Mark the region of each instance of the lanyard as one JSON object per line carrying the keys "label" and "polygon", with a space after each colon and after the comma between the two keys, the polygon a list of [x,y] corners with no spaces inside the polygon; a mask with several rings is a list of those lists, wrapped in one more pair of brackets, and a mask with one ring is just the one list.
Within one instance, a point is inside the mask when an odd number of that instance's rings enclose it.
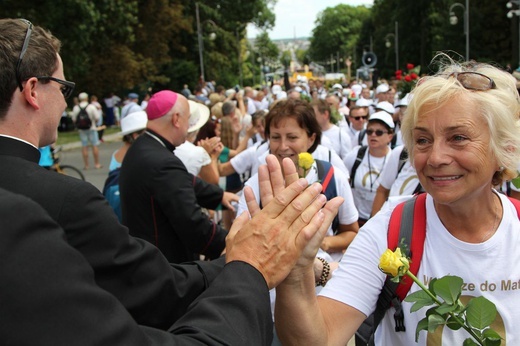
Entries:
{"label": "lanyard", "polygon": [[370,192],[373,192],[373,184],[376,182],[380,175],[382,170],[385,165],[386,159],[388,154],[385,154],[384,158],[383,163],[380,170],[377,173],[375,180],[373,182],[371,171],[372,173],[372,169],[370,161],[370,152],[368,149],[368,159],[367,157],[368,163],[369,172],[370,184]]}

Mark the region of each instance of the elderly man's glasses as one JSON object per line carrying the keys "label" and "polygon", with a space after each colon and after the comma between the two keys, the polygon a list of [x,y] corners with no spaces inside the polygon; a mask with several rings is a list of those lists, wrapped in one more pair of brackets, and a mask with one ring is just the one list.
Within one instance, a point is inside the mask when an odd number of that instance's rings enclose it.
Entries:
{"label": "elderly man's glasses", "polygon": [[[27,50],[32,32],[33,26],[31,22],[22,18],[21,20],[28,25],[28,27],[22,47],[20,55],[16,65],[16,71],[15,69],[16,78],[20,91],[23,91],[22,80],[20,73],[20,69],[23,58]],[[73,82],[62,80],[54,77],[48,76],[40,76],[36,78],[40,81],[53,81],[58,83],[62,85],[60,89],[65,99],[71,96],[73,92],[75,87],[75,83]]]}

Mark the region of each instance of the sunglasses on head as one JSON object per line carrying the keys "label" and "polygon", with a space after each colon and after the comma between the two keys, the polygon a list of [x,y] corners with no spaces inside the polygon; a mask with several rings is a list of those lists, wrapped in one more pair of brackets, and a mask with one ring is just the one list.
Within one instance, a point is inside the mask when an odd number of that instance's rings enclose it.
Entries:
{"label": "sunglasses on head", "polygon": [[[495,89],[496,85],[494,81],[489,77],[483,74],[476,72],[471,72],[454,72],[448,75],[447,78],[451,78],[452,77],[457,79],[461,86],[468,90],[479,91],[487,91],[491,89]],[[424,77],[419,81],[417,85],[419,85],[432,77]]]}
{"label": "sunglasses on head", "polygon": [[379,130],[367,129],[366,132],[367,135],[370,136],[373,134],[374,134],[378,137],[383,136],[381,135],[386,134],[389,132],[387,131]]}
{"label": "sunglasses on head", "polygon": [[449,77],[453,77],[457,79],[457,80],[465,89],[479,91],[485,91],[496,88],[495,82],[490,78],[480,73],[476,72],[454,72],[449,75]]}
{"label": "sunglasses on head", "polygon": [[363,116],[350,116],[357,121],[361,120],[361,119],[365,120],[368,119],[369,116],[367,115]]}
{"label": "sunglasses on head", "polygon": [[[17,62],[15,72],[17,83],[20,91],[23,91],[22,80],[20,72],[20,68],[22,63],[23,58],[25,55],[30,41],[31,33],[32,35],[33,26],[31,22],[25,19],[19,19],[23,22],[28,25],[27,31],[25,37],[20,55]],[[53,81],[58,83],[62,85],[61,89],[60,89],[65,99],[71,96],[73,92],[75,87],[75,83],[73,82],[62,80],[54,77],[48,76],[40,76],[36,78],[40,81]]]}

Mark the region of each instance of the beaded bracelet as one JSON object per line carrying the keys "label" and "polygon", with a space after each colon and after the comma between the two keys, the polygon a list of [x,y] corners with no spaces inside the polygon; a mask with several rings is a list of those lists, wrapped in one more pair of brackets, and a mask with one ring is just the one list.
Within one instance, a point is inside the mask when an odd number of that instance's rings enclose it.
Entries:
{"label": "beaded bracelet", "polygon": [[323,265],[322,273],[320,279],[316,282],[316,286],[325,286],[329,278],[330,270],[330,266],[328,262],[323,258],[319,257],[316,258],[321,261]]}

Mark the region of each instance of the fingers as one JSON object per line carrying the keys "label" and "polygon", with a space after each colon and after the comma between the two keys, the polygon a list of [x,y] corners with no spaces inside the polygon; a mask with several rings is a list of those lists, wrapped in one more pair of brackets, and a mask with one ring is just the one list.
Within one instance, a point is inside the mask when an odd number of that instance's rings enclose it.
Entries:
{"label": "fingers", "polygon": [[[290,225],[311,202],[318,194],[318,188],[314,187],[308,188],[308,184],[306,179],[302,178],[290,185],[277,195],[273,199],[268,205],[262,207],[266,214],[273,218],[277,218],[281,215],[280,220],[286,221]],[[317,183],[312,185],[317,185],[321,190],[321,185]]]}
{"label": "fingers", "polygon": [[261,210],[256,200],[256,198],[253,191],[251,187],[247,186],[245,186],[243,191],[249,213],[252,217],[256,215]]}
{"label": "fingers", "polygon": [[274,197],[274,193],[272,187],[269,174],[269,170],[267,165],[261,165],[258,169],[258,178],[259,186],[260,200],[263,207],[267,206],[271,201]]}
{"label": "fingers", "polygon": [[342,197],[337,197],[327,202],[323,209],[319,210],[308,225],[302,229],[297,239],[297,244],[304,247],[302,253],[300,260],[298,261],[300,266],[306,266],[312,263],[332,222],[344,200]]}
{"label": "fingers", "polygon": [[235,194],[227,192],[224,192],[224,194],[222,200],[222,204],[227,208],[232,211],[235,211],[234,207],[231,204],[232,201],[237,202],[239,201],[239,197]]}
{"label": "fingers", "polygon": [[288,158],[285,158],[282,163],[285,181],[285,185],[288,186],[293,183],[299,178],[298,174],[297,169],[293,161]]}
{"label": "fingers", "polygon": [[[266,158],[267,167],[268,167],[271,186],[273,195],[276,196],[284,190],[286,186],[280,165],[278,159],[273,155],[268,155]],[[293,165],[294,168],[294,164]]]}

